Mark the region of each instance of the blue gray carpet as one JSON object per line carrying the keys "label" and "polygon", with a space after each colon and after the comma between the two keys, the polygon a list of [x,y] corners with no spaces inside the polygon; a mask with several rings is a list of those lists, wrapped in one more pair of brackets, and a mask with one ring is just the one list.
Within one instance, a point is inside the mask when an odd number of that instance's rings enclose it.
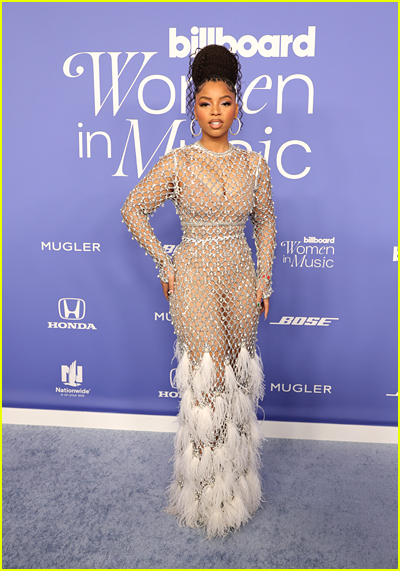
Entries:
{"label": "blue gray carpet", "polygon": [[165,493],[172,467],[169,461],[173,452],[173,434],[106,430],[5,425],[3,431],[3,569],[10,569],[351,569],[397,569],[397,446],[387,444],[367,444],[271,439],[264,443],[262,472],[265,500],[263,507],[243,529],[225,538],[208,541],[196,530],[178,527],[174,518],[162,511],[166,501]]}

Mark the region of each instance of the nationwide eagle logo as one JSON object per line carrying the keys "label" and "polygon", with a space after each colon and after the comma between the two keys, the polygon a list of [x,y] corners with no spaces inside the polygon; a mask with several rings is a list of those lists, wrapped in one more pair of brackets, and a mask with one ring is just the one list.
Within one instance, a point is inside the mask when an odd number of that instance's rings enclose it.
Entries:
{"label": "nationwide eagle logo", "polygon": [[61,366],[61,379],[63,384],[66,385],[76,387],[82,385],[83,380],[82,366],[76,366],[76,359],[69,367],[64,365]]}

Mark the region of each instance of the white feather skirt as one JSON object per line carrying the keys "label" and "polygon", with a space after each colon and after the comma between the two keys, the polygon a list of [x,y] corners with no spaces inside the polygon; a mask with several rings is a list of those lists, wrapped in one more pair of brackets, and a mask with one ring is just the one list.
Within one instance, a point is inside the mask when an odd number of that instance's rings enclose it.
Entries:
{"label": "white feather skirt", "polygon": [[262,363],[256,351],[252,357],[244,345],[241,349],[235,365],[225,364],[224,383],[216,388],[216,370],[209,351],[204,353],[200,364],[194,371],[187,353],[176,345],[176,355],[178,362],[175,381],[181,398],[180,409],[178,417],[179,425],[175,440],[174,471],[173,480],[169,488],[169,502],[167,511],[177,517],[180,525],[203,528],[210,539],[217,536],[224,536],[247,522],[259,507],[261,500],[261,485],[259,473],[261,434],[256,415],[258,400],[262,397],[264,389]]}

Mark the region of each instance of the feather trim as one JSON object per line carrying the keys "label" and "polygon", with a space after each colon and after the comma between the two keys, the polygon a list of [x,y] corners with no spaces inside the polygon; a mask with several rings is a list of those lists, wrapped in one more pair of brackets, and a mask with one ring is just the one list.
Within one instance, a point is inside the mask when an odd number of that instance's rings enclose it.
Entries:
{"label": "feather trim", "polygon": [[202,450],[198,467],[198,476],[200,480],[207,479],[211,477],[213,470],[213,454],[211,450],[210,446],[205,446]]}
{"label": "feather trim", "polygon": [[200,441],[204,443],[208,443],[212,437],[213,431],[213,417],[212,412],[209,406],[193,406],[193,414],[194,426],[193,430],[196,435]]}
{"label": "feather trim", "polygon": [[178,431],[175,438],[174,479],[169,488],[169,503],[168,512],[177,516],[179,524],[191,527],[203,527],[208,537],[223,536],[245,523],[261,504],[261,483],[257,472],[260,457],[259,449],[262,439],[256,416],[256,405],[264,390],[261,358],[256,353],[253,358],[245,346],[240,349],[235,367],[225,363],[225,391],[216,394],[216,368],[209,352],[205,352],[198,368],[194,370],[186,350],[182,352],[177,344],[174,351],[178,364],[174,381],[181,396]]}
{"label": "feather trim", "polygon": [[262,496],[260,479],[257,473],[254,468],[250,467],[246,475],[246,479],[248,486],[251,491],[249,506],[250,512],[253,513],[259,508],[261,502]]}
{"label": "feather trim", "polygon": [[227,414],[228,405],[226,395],[222,394],[216,396],[214,406],[215,406],[214,415],[214,428],[217,429],[222,426],[226,418]]}
{"label": "feather trim", "polygon": [[177,357],[178,361],[178,365],[176,371],[175,376],[173,381],[181,396],[186,388],[188,387],[188,383],[190,376],[190,364],[188,354],[186,349],[182,355],[183,356],[179,356],[179,352],[176,352]]}
{"label": "feather trim", "polygon": [[222,445],[215,448],[213,452],[213,460],[214,468],[215,472],[222,472],[229,461],[229,457],[226,446]]}
{"label": "feather trim", "polygon": [[254,449],[258,449],[263,441],[264,437],[261,431],[256,415],[254,413],[254,417],[250,420],[249,427],[249,433],[250,440],[254,448]]}
{"label": "feather trim", "polygon": [[190,389],[186,388],[183,392],[180,404],[180,414],[179,419],[181,424],[185,425],[187,423],[193,407],[192,394]]}
{"label": "feather trim", "polygon": [[182,426],[179,426],[174,439],[175,454],[175,458],[178,454],[180,454],[182,450],[186,449],[190,441],[190,438],[189,433],[186,427],[181,425]]}
{"label": "feather trim", "polygon": [[230,364],[226,364],[225,367],[225,390],[228,395],[232,395],[235,391],[237,388],[236,376],[232,367]]}
{"label": "feather trim", "polygon": [[193,389],[194,397],[199,401],[203,400],[203,395],[211,390],[215,386],[216,374],[216,369],[210,354],[207,350],[203,355],[200,365],[196,371],[194,375],[193,382]]}
{"label": "feather trim", "polygon": [[265,391],[264,378],[263,370],[263,366],[261,358],[255,350],[254,358],[253,356],[250,360],[250,374],[249,381],[250,383],[249,390],[256,404],[258,401],[263,399]]}
{"label": "feather trim", "polygon": [[247,386],[250,369],[250,362],[251,358],[247,348],[243,345],[240,350],[237,360],[236,366],[237,374],[237,378],[239,385],[245,387]]}
{"label": "feather trim", "polygon": [[235,422],[242,423],[247,422],[253,411],[253,404],[250,398],[243,394],[242,390],[238,389],[233,397],[232,402],[231,408],[232,412],[232,420]]}

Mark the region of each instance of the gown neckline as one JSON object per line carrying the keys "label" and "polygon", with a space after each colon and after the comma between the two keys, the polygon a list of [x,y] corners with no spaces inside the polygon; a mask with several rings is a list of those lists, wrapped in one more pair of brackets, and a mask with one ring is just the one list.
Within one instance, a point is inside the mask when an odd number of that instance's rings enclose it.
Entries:
{"label": "gown neckline", "polygon": [[213,151],[204,146],[200,141],[197,141],[193,144],[199,149],[214,156],[224,156],[231,153],[234,150],[234,146],[230,143],[229,142],[229,147],[226,151],[220,152]]}

